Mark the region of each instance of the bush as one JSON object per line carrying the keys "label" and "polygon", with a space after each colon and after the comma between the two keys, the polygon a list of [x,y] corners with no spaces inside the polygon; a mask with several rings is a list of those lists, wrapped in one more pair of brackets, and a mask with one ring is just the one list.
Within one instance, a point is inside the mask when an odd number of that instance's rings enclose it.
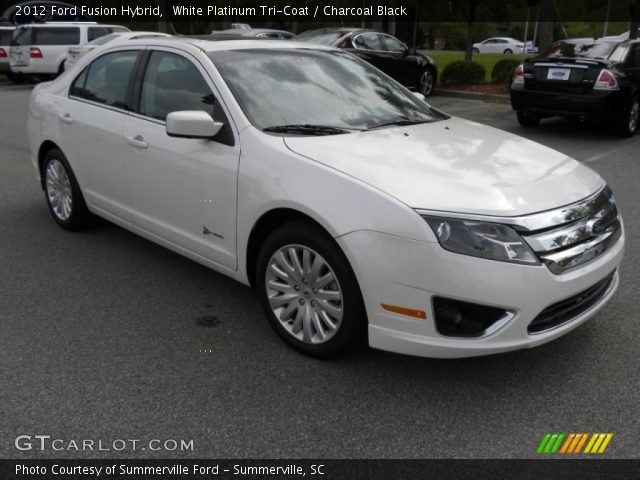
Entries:
{"label": "bush", "polygon": [[462,60],[450,62],[442,71],[441,80],[444,85],[448,83],[465,85],[478,84],[483,82],[485,78],[485,68],[477,62],[466,62]]}
{"label": "bush", "polygon": [[510,58],[506,58],[498,61],[493,67],[491,77],[494,82],[506,83],[510,82],[513,76],[514,72],[517,67],[523,61],[516,59]]}

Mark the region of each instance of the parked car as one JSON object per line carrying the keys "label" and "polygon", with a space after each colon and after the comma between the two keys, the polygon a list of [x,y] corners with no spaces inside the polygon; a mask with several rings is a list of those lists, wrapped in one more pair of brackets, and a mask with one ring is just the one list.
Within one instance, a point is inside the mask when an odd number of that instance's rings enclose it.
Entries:
{"label": "parked car", "polygon": [[410,50],[408,46],[392,35],[374,30],[351,28],[324,28],[326,29],[309,30],[296,36],[295,40],[310,43],[335,47],[345,50],[365,60],[408,88],[416,90],[426,96],[431,94],[436,83],[437,77],[437,68],[433,59],[414,50]]}
{"label": "parked car", "polygon": [[219,40],[226,39],[254,38],[271,39],[278,39],[283,40],[292,38],[296,35],[288,31],[273,29],[251,28],[232,28],[234,29],[222,30],[213,30],[210,35],[210,38]]}
{"label": "parked car", "polygon": [[14,27],[8,26],[0,26],[0,75],[6,75],[13,81],[18,81],[18,76],[11,72],[9,58],[9,51]]}
{"label": "parked car", "polygon": [[[614,40],[623,41],[628,40],[630,35],[630,31],[626,31],[621,34],[613,36],[608,36],[602,38],[605,40]],[[640,37],[640,28],[638,28],[638,37]]]}
{"label": "parked car", "polygon": [[524,43],[523,41],[508,37],[492,37],[481,42],[473,44],[473,53],[490,53],[513,54],[523,54],[524,48]]}
{"label": "parked car", "polygon": [[268,322],[287,343],[306,354],[330,357],[365,339],[375,348],[429,357],[461,357],[496,353],[543,344],[569,332],[599,311],[616,291],[624,247],[623,226],[610,188],[595,171],[559,152],[498,129],[448,116],[432,107],[368,63],[344,51],[295,42],[251,41],[210,42],[187,39],[152,39],[103,46],[82,58],[72,73],[34,88],[28,110],[28,134],[32,161],[54,221],[69,230],[87,227],[91,212],[258,290]]}
{"label": "parked car", "polygon": [[13,35],[10,51],[10,63],[12,72],[23,75],[42,76],[49,77],[56,76],[64,71],[64,65],[69,47],[83,45],[95,39],[113,32],[121,32],[130,31],[125,26],[100,24],[92,22],[71,23],[53,22],[49,23],[22,25],[15,28]]}
{"label": "parked car", "polygon": [[640,41],[615,41],[600,40],[588,44],[565,43],[551,50],[551,54],[545,59],[528,59],[516,69],[511,86],[511,103],[522,126],[535,126],[545,117],[560,116],[577,118],[581,120],[593,119],[610,123],[621,136],[630,137],[637,131],[640,111]]}
{"label": "parked car", "polygon": [[120,32],[114,32],[97,38],[84,45],[71,47],[68,48],[67,56],[64,65],[65,70],[73,67],[81,57],[98,47],[113,41],[123,41],[147,38],[172,37],[172,35],[166,33],[158,32],[132,31],[124,31]]}

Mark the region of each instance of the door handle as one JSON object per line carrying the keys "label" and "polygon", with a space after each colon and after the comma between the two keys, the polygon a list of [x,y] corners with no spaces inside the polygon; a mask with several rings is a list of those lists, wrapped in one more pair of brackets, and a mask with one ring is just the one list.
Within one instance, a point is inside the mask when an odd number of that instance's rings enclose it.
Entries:
{"label": "door handle", "polygon": [[126,137],[126,140],[128,144],[136,148],[144,149],[148,148],[148,144],[144,141],[144,138],[140,135],[135,136],[137,137]]}
{"label": "door handle", "polygon": [[59,116],[59,120],[63,123],[67,124],[71,124],[73,121],[70,114],[68,113],[64,114],[60,114]]}

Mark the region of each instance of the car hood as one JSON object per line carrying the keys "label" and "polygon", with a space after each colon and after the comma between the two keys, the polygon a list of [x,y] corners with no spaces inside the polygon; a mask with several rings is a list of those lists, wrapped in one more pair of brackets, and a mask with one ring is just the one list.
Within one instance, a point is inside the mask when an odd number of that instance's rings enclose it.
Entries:
{"label": "car hood", "polygon": [[340,135],[313,137],[285,137],[284,141],[289,150],[342,172],[387,193],[413,208],[499,216],[515,216],[542,211],[566,205],[587,197],[605,184],[602,178],[592,170],[564,154],[518,136],[484,125],[460,119],[451,118],[443,121],[406,127],[397,127]]}

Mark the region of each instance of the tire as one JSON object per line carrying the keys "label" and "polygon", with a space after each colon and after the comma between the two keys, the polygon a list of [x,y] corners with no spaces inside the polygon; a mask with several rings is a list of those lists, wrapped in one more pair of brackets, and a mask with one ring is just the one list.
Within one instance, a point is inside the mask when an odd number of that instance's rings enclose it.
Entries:
{"label": "tire", "polygon": [[293,348],[305,354],[317,357],[328,358],[344,353],[360,343],[366,336],[366,315],[358,283],[349,263],[339,246],[327,233],[309,222],[296,221],[284,225],[270,234],[262,245],[258,258],[256,273],[256,284],[264,311],[272,327]]}
{"label": "tire", "polygon": [[474,47],[472,50],[473,53],[478,54],[480,53],[479,49]]}
{"label": "tire", "polygon": [[521,109],[517,111],[517,117],[518,121],[522,126],[527,127],[534,127],[538,125],[541,119],[539,115]]}
{"label": "tire", "polygon": [[503,53],[504,54],[508,55],[512,55],[513,53],[514,52],[510,49],[505,49]]}
{"label": "tire", "polygon": [[418,91],[427,97],[432,93],[436,82],[436,78],[435,73],[431,68],[426,68],[422,72],[420,76],[418,87]]}
{"label": "tire", "polygon": [[634,135],[638,130],[638,126],[640,122],[640,101],[637,96],[632,98],[628,108],[626,109],[625,113],[620,119],[616,128],[618,135],[624,138],[628,138]]}
{"label": "tire", "polygon": [[87,207],[75,176],[64,155],[59,149],[55,148],[47,153],[43,163],[41,172],[45,196],[50,213],[55,221],[62,227],[69,230],[79,230],[87,227],[90,219],[90,213]]}

